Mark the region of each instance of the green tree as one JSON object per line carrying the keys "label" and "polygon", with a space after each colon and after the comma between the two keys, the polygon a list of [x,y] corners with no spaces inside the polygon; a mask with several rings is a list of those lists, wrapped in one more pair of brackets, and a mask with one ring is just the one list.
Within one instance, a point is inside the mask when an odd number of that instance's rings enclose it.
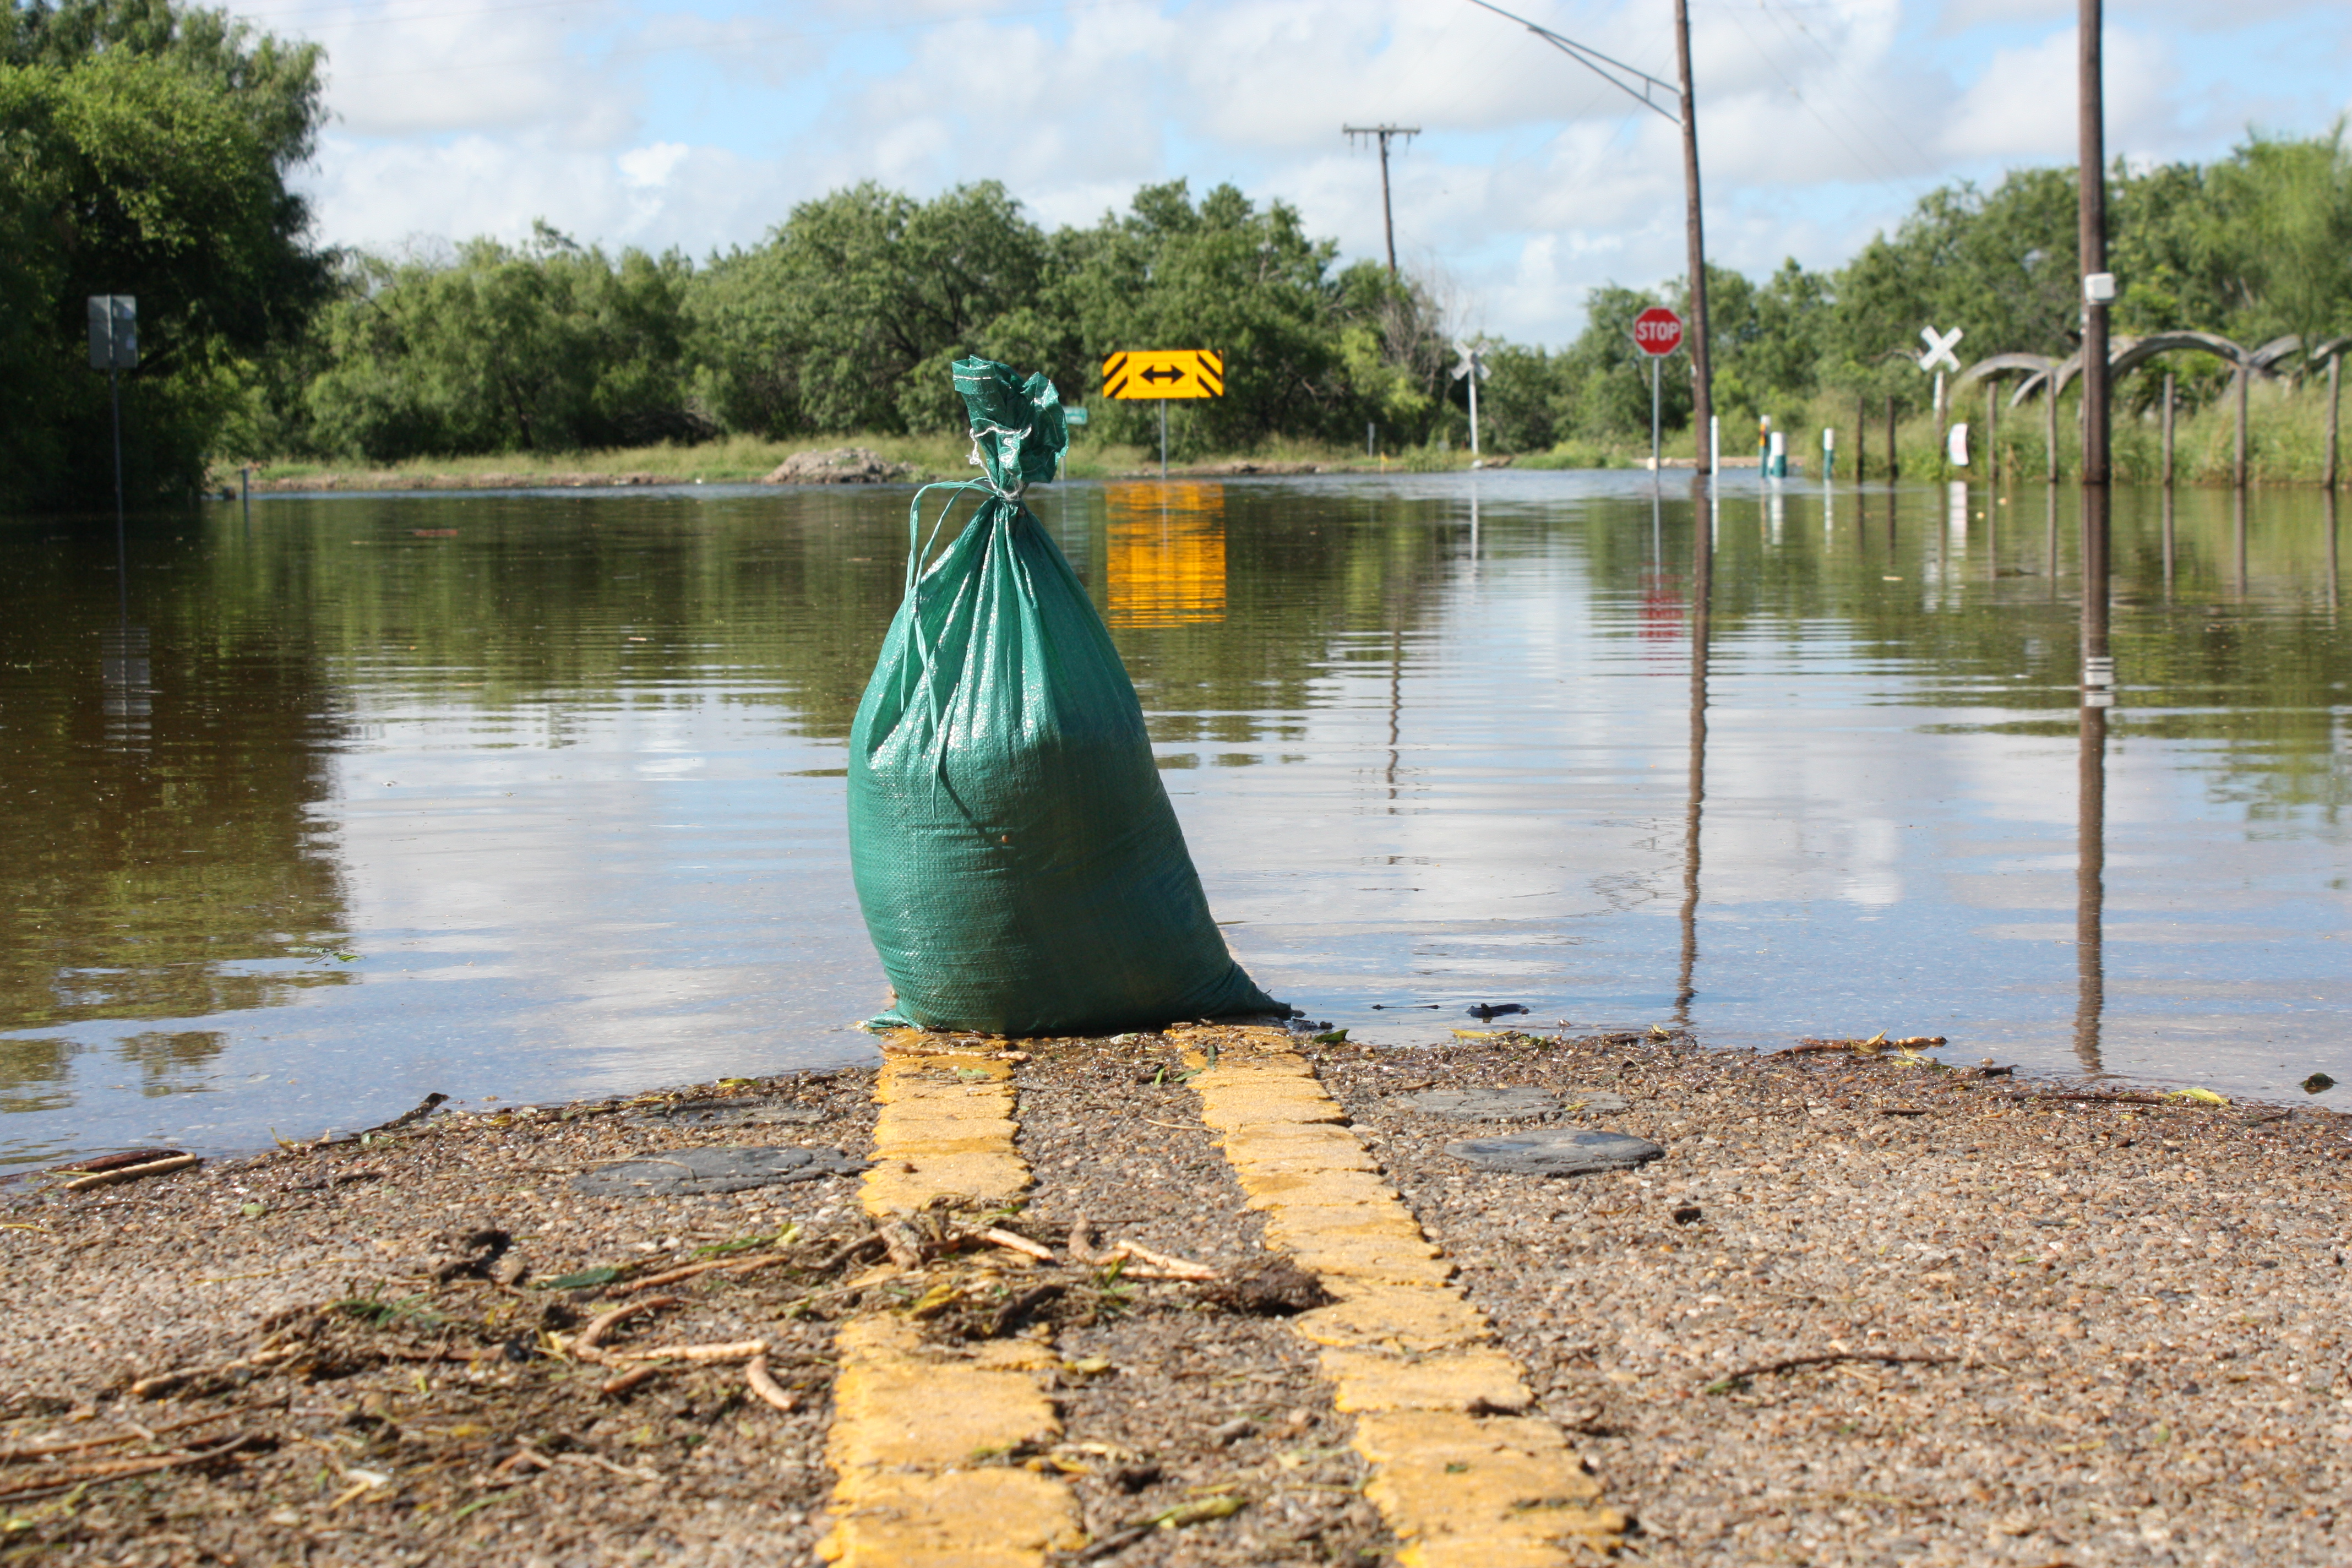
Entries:
{"label": "green tree", "polygon": [[190,486],[215,436],[246,395],[255,360],[287,342],[327,284],[325,260],[306,244],[310,214],[286,176],[309,152],[320,116],[315,48],[285,48],[215,12],[174,11],[159,0],[56,7],[12,5],[0,37],[0,295],[14,307],[0,342],[0,378],[15,405],[0,450],[0,494],[46,502],[110,488],[110,436],[103,381],[83,370],[87,295],[126,292],[139,298],[142,364],[125,380],[127,448],[134,487],[152,493]]}
{"label": "green tree", "polygon": [[701,366],[696,384],[702,400],[732,426],[775,436],[804,430],[936,430],[961,421],[947,367],[958,356],[984,348],[996,323],[1034,299],[1046,258],[1045,238],[1000,184],[987,182],[954,189],[926,204],[868,183],[799,205],[761,247],[716,260],[691,307]]}
{"label": "green tree", "polygon": [[2293,332],[2312,343],[2352,328],[2352,157],[2340,120],[2326,134],[2300,140],[2253,134],[2227,158],[2208,167],[2165,165],[2137,176],[2118,171],[2116,268],[2128,284],[2120,314],[2128,330],[2207,329],[2252,344]]}
{"label": "green tree", "polygon": [[384,461],[422,455],[567,449],[715,435],[716,426],[687,407],[685,299],[692,268],[677,252],[658,258],[630,249],[614,260],[540,223],[530,244],[518,250],[487,239],[469,242],[452,259],[360,258],[353,262],[345,296],[321,314],[316,336],[323,366],[304,393],[310,443],[317,449]]}
{"label": "green tree", "polygon": [[1969,355],[2029,351],[2063,358],[2079,342],[2080,317],[2075,180],[2071,169],[2030,169],[2011,172],[1990,193],[1966,181],[1928,194],[1893,237],[1876,236],[1835,278],[1836,309],[1823,339],[1837,381],[1866,378],[1891,355],[1916,355],[1923,325],[1964,328]]}

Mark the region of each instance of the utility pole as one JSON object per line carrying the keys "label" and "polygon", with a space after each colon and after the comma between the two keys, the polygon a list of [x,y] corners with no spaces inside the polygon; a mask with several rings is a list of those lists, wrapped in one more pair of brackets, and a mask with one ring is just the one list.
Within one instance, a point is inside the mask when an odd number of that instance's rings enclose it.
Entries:
{"label": "utility pole", "polygon": [[1384,226],[1388,268],[1392,279],[1398,271],[1394,237],[1390,173],[1390,149],[1391,139],[1400,137],[1409,139],[1421,133],[1421,129],[1387,125],[1367,127],[1345,126],[1342,132],[1350,138],[1368,137],[1377,139],[1381,164]]}
{"label": "utility pole", "polygon": [[1695,115],[1695,98],[1687,0],[1675,0],[1675,37],[1680,89],[1680,117],[1686,191],[1686,217],[1694,380],[1694,425],[1702,446],[1700,456],[1703,466],[1710,456],[1704,449],[1713,420],[1707,301],[1699,163]]}
{"label": "utility pole", "polygon": [[2115,280],[2107,269],[2104,180],[2104,129],[2102,55],[2103,0],[2079,0],[2079,111],[2078,242],[2083,285],[2084,451],[2081,481],[2087,485],[2105,485],[2110,480],[2109,341],[2108,307],[2116,293]]}
{"label": "utility pole", "polygon": [[[1669,83],[1484,0],[1469,2],[1518,24],[1682,130],[1689,257],[1689,336],[1694,374],[1693,429],[1699,473],[1711,474],[1710,433],[1713,416],[1700,178],[1696,127],[1687,0],[1675,0],[1675,29],[1680,86]],[[1667,95],[1676,107],[1659,100]]]}
{"label": "utility pole", "polygon": [[2115,278],[2107,271],[2104,180],[2104,124],[2102,49],[2102,0],[2079,0],[2079,109],[2078,241],[2083,285],[2083,431],[2081,548],[2082,563],[2081,630],[2083,704],[2086,710],[2112,703],[2115,675],[2109,636],[2110,408],[2108,305],[2116,296]]}

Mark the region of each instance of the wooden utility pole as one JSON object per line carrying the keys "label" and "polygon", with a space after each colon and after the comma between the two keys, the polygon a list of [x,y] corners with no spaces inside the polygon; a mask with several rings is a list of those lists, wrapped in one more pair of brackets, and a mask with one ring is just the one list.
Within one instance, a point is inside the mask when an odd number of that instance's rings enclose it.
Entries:
{"label": "wooden utility pole", "polygon": [[2323,484],[2332,494],[2338,481],[2338,447],[2340,416],[2341,366],[2343,351],[2340,347],[2329,358],[2328,383],[2328,413],[2325,444]]}
{"label": "wooden utility pole", "polygon": [[2175,447],[2176,384],[2174,373],[2168,372],[2165,374],[2161,419],[2161,482],[2168,489],[2175,483]]}
{"label": "wooden utility pole", "polygon": [[[1694,435],[1699,474],[1709,473],[1713,414],[1704,242],[1687,0],[1675,0],[1675,28],[1679,79],[1678,87],[1540,26],[1486,0],[1469,2],[1522,26],[1655,113],[1677,124],[1681,132],[1685,167],[1690,280],[1685,341],[1691,352],[1694,378]],[[1668,109],[1658,95],[1674,92],[1679,108]]]}
{"label": "wooden utility pole", "polygon": [[2078,244],[2084,289],[2082,483],[2103,486],[2110,480],[2109,341],[2108,301],[2113,297],[2114,282],[2107,269],[2104,177],[2104,132],[2102,55],[2103,0],[2079,0],[2079,124]]}
{"label": "wooden utility pole", "polygon": [[1686,193],[1686,219],[1689,274],[1690,342],[1694,379],[1694,428],[1698,463],[1703,472],[1708,466],[1713,419],[1707,301],[1700,174],[1695,111],[1695,95],[1687,0],[1675,0],[1675,36],[1680,92],[1680,116]]}
{"label": "wooden utility pole", "polygon": [[[2103,0],[2079,0],[2080,118],[2079,236],[2084,309],[2081,501],[2081,619],[2082,700],[2086,752],[2095,721],[2100,742],[2098,798],[2103,812],[2105,706],[2112,702],[2116,676],[2109,638],[2110,401],[2108,303],[2116,295],[2114,278],[2107,271],[2104,177],[2104,123],[2102,56]],[[2091,813],[2095,782],[2086,772],[2082,784],[2083,811]],[[2096,1049],[2078,1045],[2092,1070],[2096,1070]],[[2090,963],[2096,969],[2096,948],[2092,948]]]}
{"label": "wooden utility pole", "polygon": [[1345,126],[1342,132],[1350,138],[1366,137],[1376,139],[1381,164],[1384,227],[1388,269],[1392,279],[1397,276],[1398,267],[1394,237],[1390,169],[1391,140],[1400,137],[1409,139],[1421,133],[1421,129],[1387,125],[1367,127]]}

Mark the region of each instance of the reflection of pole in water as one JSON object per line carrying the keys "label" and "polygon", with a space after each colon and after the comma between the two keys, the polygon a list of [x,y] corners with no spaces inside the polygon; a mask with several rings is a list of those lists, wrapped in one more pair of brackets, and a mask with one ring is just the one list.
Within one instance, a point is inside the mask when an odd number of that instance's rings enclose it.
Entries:
{"label": "reflection of pole in water", "polygon": [[125,625],[101,632],[101,685],[106,739],[109,749],[130,751],[143,750],[151,733],[153,693],[148,628]]}
{"label": "reflection of pole in water", "polygon": [[2104,1004],[2103,942],[2105,755],[2110,693],[2085,691],[2079,713],[2077,923],[2077,1004],[2074,1049],[2084,1072],[2102,1072],[2101,1035]]}
{"label": "reflection of pole in water", "polygon": [[2336,490],[2331,487],[2324,491],[2324,521],[2326,531],[2326,604],[2332,611],[2338,607],[2339,591],[2339,576],[2337,498]]}
{"label": "reflection of pole in water", "polygon": [[1392,807],[1395,799],[1400,751],[1402,647],[1401,618],[1391,624],[1391,664],[1390,691],[1387,764],[1385,769],[1386,798]]}
{"label": "reflection of pole in water", "polygon": [[2106,692],[2115,685],[2115,671],[2109,647],[2109,488],[2103,485],[2084,485],[2080,491],[2081,528],[2081,626],[2082,685],[2086,694]]}
{"label": "reflection of pole in water", "polygon": [[1695,506],[1695,533],[1690,630],[1691,660],[1686,805],[1684,842],[1684,889],[1680,911],[1681,953],[1675,1005],[1675,1022],[1685,1029],[1690,1026],[1690,1004],[1696,995],[1695,974],[1698,953],[1696,918],[1700,889],[1702,817],[1705,793],[1707,679],[1711,599],[1711,531],[1705,510]]}
{"label": "reflection of pole in water", "polygon": [[1479,494],[1475,478],[1471,480],[1469,492],[1470,520],[1471,580],[1474,592],[1476,587],[1481,552]]}
{"label": "reflection of pole in water", "polygon": [[2169,599],[2174,582],[2176,534],[2174,489],[2168,482],[2161,490],[2160,532],[2163,581],[2166,599]]}
{"label": "reflection of pole in water", "polygon": [[2232,489],[2232,513],[2234,556],[2234,593],[2242,598],[2247,591],[2248,569],[2248,548],[2245,490],[2242,485]]}
{"label": "reflection of pole in water", "polygon": [[2053,488],[2046,492],[2045,574],[2050,597],[2054,601],[2057,596],[2057,581],[2058,577],[2056,491]]}
{"label": "reflection of pole in water", "polygon": [[2081,487],[2082,605],[2081,609],[2082,686],[2079,716],[2078,790],[2077,1013],[2075,1050],[2086,1072],[2101,1071],[2100,1028],[2104,1000],[2103,962],[2105,752],[2108,709],[2114,700],[2115,672],[2109,640],[2109,580],[2108,561],[2109,486],[2086,484]]}
{"label": "reflection of pole in water", "polygon": [[1997,581],[1999,574],[1999,557],[2000,531],[1998,526],[2000,506],[2006,498],[1995,494],[1991,483],[1987,483],[1986,542],[1987,580],[1989,584]]}

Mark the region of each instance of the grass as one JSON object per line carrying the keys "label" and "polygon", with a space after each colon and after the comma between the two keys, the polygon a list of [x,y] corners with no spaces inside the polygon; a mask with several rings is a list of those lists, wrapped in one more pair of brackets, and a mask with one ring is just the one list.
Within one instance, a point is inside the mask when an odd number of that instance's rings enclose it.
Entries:
{"label": "grass", "polygon": [[[256,482],[280,486],[311,482],[348,489],[375,489],[521,487],[611,480],[674,484],[755,482],[795,452],[863,446],[889,462],[909,464],[919,479],[961,479],[974,473],[963,437],[853,434],[775,441],[737,435],[698,445],[669,444],[590,451],[419,458],[389,464],[284,458],[254,462]],[[1171,468],[1195,471],[1235,465],[1310,465],[1326,469],[1371,472],[1467,470],[1472,459],[1465,448],[1406,447],[1368,456],[1358,447],[1278,438],[1244,452],[1171,455]],[[1102,442],[1079,432],[1066,458],[1066,474],[1070,479],[1098,479],[1157,471],[1158,447]],[[1517,466],[1542,468],[1626,467],[1636,461],[1629,453],[1584,445],[1513,459]],[[238,463],[220,458],[207,476],[214,489],[236,488]]]}
{"label": "grass", "polygon": [[[255,464],[258,482],[331,482],[338,489],[522,487],[612,479],[677,484],[756,482],[795,452],[862,446],[928,479],[970,477],[969,442],[961,437],[856,434],[776,441],[735,435],[700,445],[659,445],[593,451],[416,458],[389,465],[284,459]],[[2255,384],[2249,399],[2249,472],[2258,483],[2316,483],[2322,478],[2327,407],[2324,383],[2298,389],[2276,383]],[[1360,447],[1278,439],[1244,452],[1174,455],[1171,467],[1194,472],[1238,464],[1310,464],[1328,470],[1435,472],[1468,469],[1472,459],[1465,448],[1406,447],[1367,456]],[[2175,477],[2182,484],[2227,484],[2232,473],[2235,404],[2226,394],[2201,408],[2179,410],[2176,420]],[[1835,426],[1840,478],[1853,478],[1855,405],[1849,395],[1820,395],[1789,428],[1790,456],[1808,477],[1819,474],[1821,429]],[[2024,480],[2048,474],[2044,413],[2040,403],[2011,410],[2003,402],[1994,445],[2002,473]],[[2161,478],[2160,423],[2155,411],[2117,408],[2112,454],[2117,480],[2153,483]],[[1513,455],[1510,466],[1538,470],[1640,468],[1649,456],[1647,440],[1565,441],[1548,451]],[[1066,463],[1068,479],[1100,479],[1155,471],[1157,447],[1101,442],[1079,432]],[[1895,440],[1902,475],[1912,479],[1947,477],[1931,414],[1898,419]],[[1973,465],[1948,477],[1986,473],[1981,392],[1971,387],[1957,398],[1953,417],[1970,423]],[[2070,399],[2060,405],[2058,468],[2064,478],[2081,471],[2077,405]],[[1875,403],[1862,434],[1870,478],[1885,477],[1886,433]],[[1726,416],[1723,446],[1727,456],[1752,453],[1752,432],[1741,417]],[[1662,449],[1671,458],[1688,454],[1688,432],[1665,432]],[[212,468],[213,487],[235,489],[237,467],[224,461]]]}
{"label": "grass", "polygon": [[[2248,476],[2255,483],[2316,484],[2323,479],[2328,405],[2324,380],[2303,387],[2258,381],[2249,391]],[[2227,485],[2234,476],[2235,403],[2226,391],[2200,408],[2176,408],[2174,476],[2178,483]],[[2112,424],[2111,460],[2117,481],[2155,484],[2163,479],[2160,411],[2130,407],[2130,398],[2148,389],[2130,382],[2121,384]],[[2024,480],[2048,478],[2050,462],[2046,410],[2040,401],[2012,410],[2003,391],[1994,447],[2001,474]],[[1853,478],[1855,404],[1850,395],[1828,395],[1814,400],[1801,424],[1790,427],[1791,456],[1802,458],[1805,473],[1818,474],[1821,428],[1835,424],[1841,477]],[[1898,419],[1895,445],[1903,477],[1925,479],[1947,476],[1931,413]],[[1948,470],[1951,478],[1986,473],[1982,391],[1972,386],[1958,395],[1951,417],[1970,424],[1971,468]],[[2060,403],[2057,435],[2057,466],[2061,478],[2077,477],[2082,468],[2078,400],[2070,396]],[[1870,477],[1885,476],[1885,435],[1881,406],[1874,401],[1864,431]],[[1725,449],[1733,449],[1729,421],[1726,423]]]}

